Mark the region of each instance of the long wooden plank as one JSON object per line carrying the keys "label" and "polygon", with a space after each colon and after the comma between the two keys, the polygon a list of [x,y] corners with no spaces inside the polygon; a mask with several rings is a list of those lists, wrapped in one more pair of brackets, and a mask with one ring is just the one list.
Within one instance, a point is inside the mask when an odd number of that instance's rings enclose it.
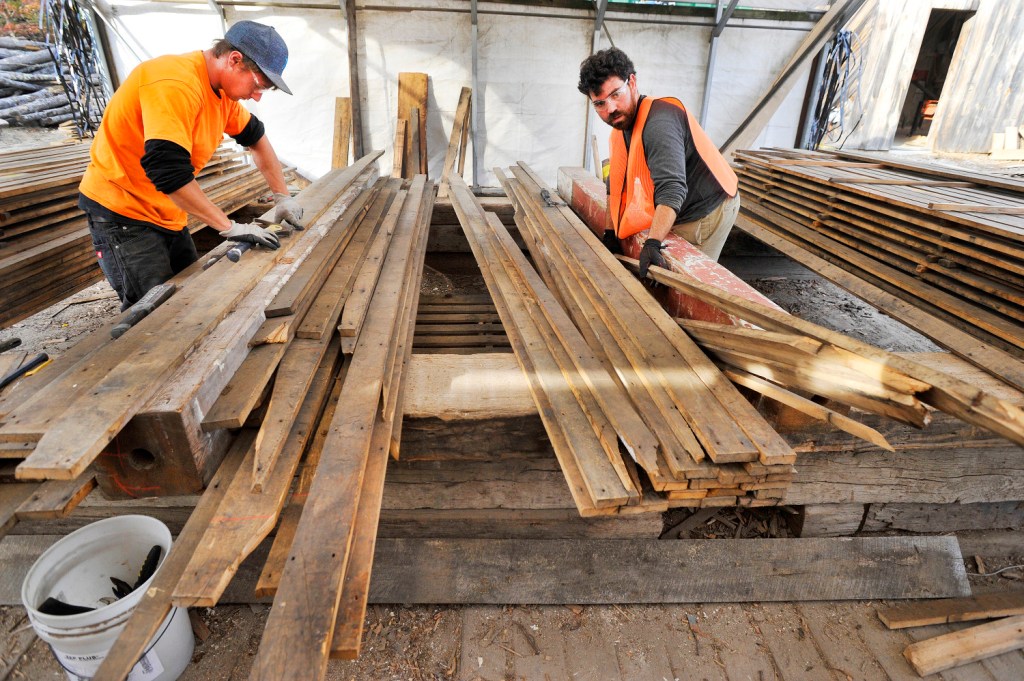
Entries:
{"label": "long wooden plank", "polygon": [[[397,323],[399,293],[408,283],[401,279],[414,238],[415,221],[400,220],[375,298],[349,366],[339,402],[345,407],[335,414],[299,525],[250,678],[278,681],[285,679],[311,680],[324,678],[350,548],[355,515],[381,396],[387,349]],[[424,177],[415,178],[409,194],[415,195],[423,191]]]}
{"label": "long wooden plank", "polygon": [[825,422],[888,451],[895,451],[891,444],[878,431],[802,396],[798,395],[755,375],[736,369],[727,369],[723,372],[731,381],[757,392],[816,419]]}
{"label": "long wooden plank", "polygon": [[922,677],[1008,652],[1024,648],[1024,616],[1014,616],[913,643],[904,651],[904,655],[914,668]]}
{"label": "long wooden plank", "polygon": [[[594,286],[582,286],[567,272],[570,261],[563,259],[567,267],[550,267],[548,273],[551,282],[563,292],[562,301],[591,347],[602,351],[608,366],[626,389],[642,417],[660,441],[660,453],[666,464],[664,475],[675,475],[684,479],[697,473],[705,466],[703,449],[668,395],[659,385],[645,376],[643,357],[625,334],[619,331],[614,318],[600,312],[601,300]],[[533,242],[543,238],[543,230],[524,214],[523,233],[534,232]],[[505,185],[511,196],[518,196],[516,180],[508,180]],[[659,471],[647,469],[649,475],[657,475]],[[563,250],[553,247],[552,252],[562,254]]]}
{"label": "long wooden plank", "polygon": [[335,380],[312,440],[300,465],[296,483],[286,506],[280,515],[274,541],[268,554],[256,586],[256,595],[260,597],[274,597],[284,570],[302,511],[323,450],[323,446],[330,429],[338,403],[344,379],[345,367],[343,363],[341,373]]}
{"label": "long wooden plank", "polygon": [[258,402],[289,346],[283,343],[272,343],[257,346],[251,349],[247,356],[203,420],[202,427],[204,431],[211,431],[223,428],[241,428]]}
{"label": "long wooden plank", "polygon": [[407,192],[402,189],[396,196],[376,235],[353,283],[352,292],[345,305],[338,328],[341,337],[355,337],[364,318],[389,245],[393,236],[402,207],[406,200]]}
{"label": "long wooden plank", "polygon": [[335,101],[334,128],[332,151],[332,170],[347,167],[349,159],[351,146],[352,114],[352,108],[351,97],[337,97]]}
{"label": "long wooden plank", "polygon": [[[208,286],[189,286],[182,289],[157,311],[112,344],[107,329],[102,329],[90,335],[88,343],[79,343],[55,363],[62,371],[45,372],[24,391],[15,391],[0,407],[0,416],[6,417],[0,435],[15,426],[38,433],[33,439],[46,430],[50,421],[65,410],[69,404],[87,400],[85,396],[105,372],[105,366],[94,361],[98,352],[128,355],[151,353],[148,335],[159,336],[155,328],[160,319],[178,317],[183,309],[194,307],[194,298]],[[355,182],[382,152],[377,151],[361,159],[352,167],[326,175],[308,188],[300,196],[314,225],[344,190]],[[310,241],[314,243],[323,235],[324,226],[316,225],[294,240],[286,240],[281,250],[287,252]],[[202,266],[198,263],[183,271],[180,276],[197,276]],[[217,289],[217,275],[207,275],[202,281],[210,280],[210,287]],[[228,272],[235,272],[248,267],[254,258],[239,263],[240,267]],[[20,409],[26,411],[28,416],[10,417]],[[218,265],[222,267],[228,264],[218,260]]]}
{"label": "long wooden plank", "polygon": [[902,604],[879,608],[877,612],[879,619],[890,629],[895,629],[1024,615],[1024,590],[1006,592],[997,592],[964,598],[935,600]]}
{"label": "long wooden plank", "polygon": [[[880,537],[874,538],[735,540],[622,540],[413,540],[391,539],[378,541],[377,570],[370,596],[375,602],[537,604],[772,602],[781,601],[929,597],[970,592],[954,537]],[[621,569],[625,565],[643,565],[643,580],[634,571]],[[507,575],[508,579],[492,580],[495,573]],[[403,567],[396,571],[390,567],[400,563]]]}
{"label": "long wooden plank", "polygon": [[[572,364],[563,367],[563,373],[577,374],[593,395],[599,408],[605,413],[632,457],[645,468],[656,468],[657,441],[630,403],[625,390],[610,376],[597,355],[589,347],[555,297],[532,268],[495,215],[491,212],[487,218],[504,258],[515,264],[520,281],[513,281],[523,296],[535,298],[553,334],[567,351],[566,356]],[[573,386],[579,380],[567,375]],[[555,340],[552,336],[545,332],[545,339]]]}
{"label": "long wooden plank", "polygon": [[373,432],[355,518],[355,525],[340,595],[335,625],[330,644],[330,658],[354,659],[359,655],[370,587],[381,507],[393,422],[387,422],[379,415],[373,427]]}
{"label": "long wooden plank", "polygon": [[[267,484],[271,474],[278,475],[276,464],[283,451],[290,446],[295,449],[294,443],[290,442],[297,423],[304,423],[298,418],[310,394],[317,394],[310,389],[315,380],[321,376],[321,368],[325,363],[333,367],[334,358],[329,355],[332,346],[337,352],[338,344],[330,344],[326,338],[322,341],[297,339],[291,343],[285,356],[282,360],[269,398],[266,415],[257,435],[253,456],[252,476],[252,491],[259,494]],[[314,412],[319,413],[321,403],[316,403]],[[312,427],[306,421],[306,430]],[[326,395],[326,386],[322,390]]]}
{"label": "long wooden plank", "polygon": [[214,516],[230,482],[235,476],[255,437],[255,432],[243,430],[225,457],[173,544],[159,571],[94,676],[94,681],[121,681],[127,677],[171,608],[171,595]]}
{"label": "long wooden plank", "polygon": [[[21,479],[72,479],[79,476],[125,424],[159,388],[162,381],[182,363],[189,351],[212,331],[215,326],[271,267],[283,256],[279,251],[255,253],[244,262],[236,264],[222,262],[198,275],[192,283],[197,295],[189,297],[181,292],[115,342],[109,344],[93,355],[90,365],[103,375],[91,386],[88,398],[77,401],[65,412],[32,434],[41,436],[33,453],[19,466],[18,474]],[[20,430],[14,416],[3,429],[8,432]],[[188,299],[189,306],[182,308],[180,299]],[[38,395],[51,393],[52,384]]]}
{"label": "long wooden plank", "polygon": [[454,116],[450,140],[442,167],[442,173],[438,191],[438,198],[446,198],[449,192],[448,183],[449,177],[455,172],[455,168],[464,128],[468,127],[468,118],[470,114],[470,105],[473,94],[471,88],[463,87],[461,92]]}
{"label": "long wooden plank", "polygon": [[325,278],[340,256],[343,248],[355,227],[378,203],[379,193],[386,181],[381,177],[371,190],[362,193],[349,209],[341,216],[321,242],[321,246],[303,261],[300,271],[290,278],[267,307],[265,313],[268,318],[290,315],[301,317]]}
{"label": "long wooden plank", "polygon": [[[309,390],[300,400],[301,407],[292,425],[281,455],[275,463],[274,474],[268,478],[261,492],[252,491],[252,463],[255,457],[255,442],[246,452],[244,461],[238,472],[226,485],[223,498],[196,547],[174,589],[172,598],[173,604],[190,607],[215,605],[241,563],[273,529],[290,487],[295,470],[316,423],[333,378],[334,361],[328,350],[328,359],[318,366]],[[335,357],[338,346],[333,343]]]}
{"label": "long wooden plank", "polygon": [[[324,283],[319,294],[304,316],[296,332],[297,338],[322,339],[327,333],[332,333],[344,308],[348,305],[355,283],[357,274],[366,258],[372,243],[383,226],[380,220],[363,220],[347,245],[345,251]],[[389,215],[396,201],[402,198],[403,192],[399,191],[395,195],[388,211]]]}
{"label": "long wooden plank", "polygon": [[995,188],[1024,193],[1024,181],[1012,178],[980,173],[972,173],[960,168],[952,169],[948,167],[925,163],[917,163],[909,161],[887,154],[877,154],[845,150],[832,152],[839,157],[881,164],[885,166],[927,175],[955,180],[965,180],[977,185],[988,186]]}

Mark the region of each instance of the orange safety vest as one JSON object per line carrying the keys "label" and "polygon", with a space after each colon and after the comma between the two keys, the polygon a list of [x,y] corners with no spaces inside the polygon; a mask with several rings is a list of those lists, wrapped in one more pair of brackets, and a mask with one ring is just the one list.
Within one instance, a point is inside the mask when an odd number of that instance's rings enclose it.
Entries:
{"label": "orange safety vest", "polygon": [[[610,155],[611,159],[609,209],[612,225],[618,238],[623,239],[647,229],[651,226],[655,212],[654,197],[654,184],[646,161],[642,133],[654,98],[646,97],[639,104],[628,153],[625,144],[624,132],[614,129],[610,136]],[[738,188],[737,176],[697,121],[677,98],[658,98],[683,110],[686,114],[693,143],[698,153],[724,191],[731,197],[736,195]]]}

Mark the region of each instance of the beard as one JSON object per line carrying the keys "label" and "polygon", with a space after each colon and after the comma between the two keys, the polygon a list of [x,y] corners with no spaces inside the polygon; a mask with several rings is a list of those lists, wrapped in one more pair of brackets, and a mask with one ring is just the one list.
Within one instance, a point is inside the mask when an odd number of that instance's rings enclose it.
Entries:
{"label": "beard", "polygon": [[635,108],[630,111],[618,111],[607,119],[605,122],[617,130],[626,130],[632,128],[635,118]]}

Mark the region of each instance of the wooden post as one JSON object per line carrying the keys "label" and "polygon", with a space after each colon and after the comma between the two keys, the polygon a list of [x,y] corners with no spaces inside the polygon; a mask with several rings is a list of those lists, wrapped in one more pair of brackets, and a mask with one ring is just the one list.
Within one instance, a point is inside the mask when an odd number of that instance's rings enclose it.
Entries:
{"label": "wooden post", "polygon": [[334,137],[332,159],[332,169],[337,169],[347,167],[349,160],[349,154],[351,143],[352,119],[352,107],[351,98],[345,97],[337,97],[336,101],[334,123]]}
{"label": "wooden post", "polygon": [[353,150],[354,158],[363,158],[364,152],[363,135],[361,113],[361,101],[358,72],[358,59],[357,36],[356,11],[354,0],[344,0],[343,8],[346,17],[348,41],[349,71],[350,88]]}

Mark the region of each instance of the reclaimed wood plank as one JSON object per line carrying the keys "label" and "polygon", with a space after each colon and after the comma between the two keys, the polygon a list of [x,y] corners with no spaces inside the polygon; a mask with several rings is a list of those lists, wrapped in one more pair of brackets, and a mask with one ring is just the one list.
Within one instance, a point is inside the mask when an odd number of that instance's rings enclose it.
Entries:
{"label": "reclaimed wood plank", "polygon": [[[955,537],[886,537],[882,538],[784,540],[579,541],[453,540],[378,540],[377,564],[403,564],[404,569],[379,571],[380,579],[371,585],[371,597],[382,602],[425,603],[698,603],[752,601],[844,600],[911,596],[916,593],[932,599],[949,593],[966,594],[969,590]],[[644,564],[644,580],[621,571],[621,564]],[[497,570],[517,577],[499,585],[483,577]],[[457,581],[442,577],[454,570],[464,577]]]}

